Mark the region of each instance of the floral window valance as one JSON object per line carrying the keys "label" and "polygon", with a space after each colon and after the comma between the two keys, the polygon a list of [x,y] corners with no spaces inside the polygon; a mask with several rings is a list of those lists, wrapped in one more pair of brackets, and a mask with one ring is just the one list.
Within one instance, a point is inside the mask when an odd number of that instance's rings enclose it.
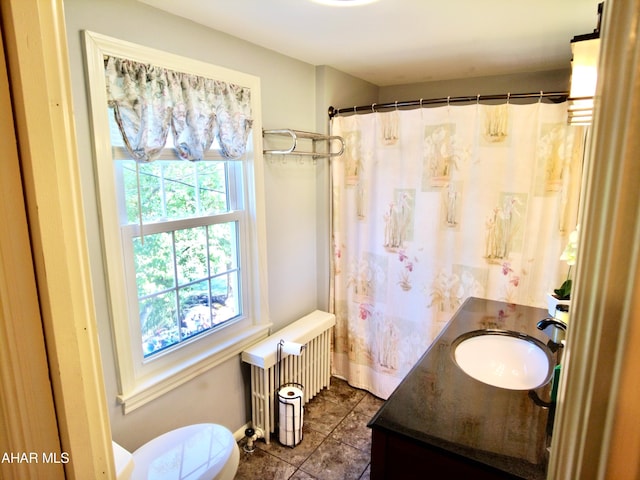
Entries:
{"label": "floral window valance", "polygon": [[200,160],[216,140],[224,157],[237,160],[244,154],[252,122],[250,101],[251,93],[249,88],[195,75],[170,70],[121,58],[105,56],[105,67],[108,104],[114,109],[115,118],[123,137],[126,148],[136,161],[145,162],[154,161],[165,146],[170,129],[178,153],[181,158],[191,160]]}

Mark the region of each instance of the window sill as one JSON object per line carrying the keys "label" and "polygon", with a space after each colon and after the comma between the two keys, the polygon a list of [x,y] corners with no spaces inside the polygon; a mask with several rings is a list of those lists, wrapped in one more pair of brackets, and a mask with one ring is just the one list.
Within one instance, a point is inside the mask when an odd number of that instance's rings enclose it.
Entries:
{"label": "window sill", "polygon": [[122,406],[125,415],[220,364],[239,354],[248,347],[258,341],[264,339],[268,335],[271,324],[260,324],[244,330],[232,339],[207,351],[205,355],[195,359],[185,366],[179,365],[173,370],[156,375],[141,382],[132,391],[118,395],[117,400]]}

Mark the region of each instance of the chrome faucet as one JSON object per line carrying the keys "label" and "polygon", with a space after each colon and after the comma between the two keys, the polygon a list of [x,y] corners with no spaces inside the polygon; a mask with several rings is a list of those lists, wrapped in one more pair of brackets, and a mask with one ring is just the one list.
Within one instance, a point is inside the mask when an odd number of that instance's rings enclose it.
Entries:
{"label": "chrome faucet", "polygon": [[545,332],[549,337],[551,342],[560,347],[562,347],[564,343],[564,339],[566,334],[567,329],[567,325],[562,321],[552,317],[548,317],[541,320],[537,323],[537,328],[540,330],[544,330],[548,327],[553,327],[551,333]]}
{"label": "chrome faucet", "polygon": [[541,320],[537,323],[537,329],[543,330],[550,325],[552,325],[566,332],[568,326],[564,322],[552,317],[548,317]]}

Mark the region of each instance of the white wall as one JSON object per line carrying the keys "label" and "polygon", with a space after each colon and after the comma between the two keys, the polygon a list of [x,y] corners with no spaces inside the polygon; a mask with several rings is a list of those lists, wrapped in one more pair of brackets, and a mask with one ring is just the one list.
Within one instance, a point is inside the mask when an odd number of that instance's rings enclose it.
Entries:
{"label": "white wall", "polygon": [[[317,95],[316,102],[316,119],[318,132],[328,133],[329,125],[328,108],[331,106],[336,107],[354,103],[358,105],[376,102],[379,91],[379,87],[335,69],[327,66],[318,66],[316,70]],[[331,250],[329,207],[330,199],[329,160],[318,160],[317,165],[316,183],[317,189],[317,206],[316,210],[317,224],[317,262],[318,278],[323,280],[318,282],[317,293],[319,308],[327,310],[329,297],[329,270]]]}
{"label": "white wall", "polygon": [[474,77],[381,87],[378,102],[387,103],[398,101],[405,101],[434,98],[442,98],[460,96],[488,95],[514,93],[532,93],[541,91],[550,92],[569,91],[570,68],[568,65],[566,69],[520,73],[504,75]]}
{"label": "white wall", "polygon": [[[316,68],[310,65],[155,9],[133,0],[65,0],[64,5],[67,30],[82,185],[99,332],[113,437],[127,449],[134,449],[156,435],[185,424],[200,422],[220,423],[235,431],[250,419],[248,399],[248,369],[242,365],[239,357],[230,360],[156,400],[125,416],[116,402],[117,382],[110,328],[104,266],[102,261],[97,199],[93,167],[87,91],[84,76],[84,59],[80,31],[88,30],[255,75],[261,78],[263,128],[288,128],[316,131]],[[301,162],[291,158],[284,163],[278,158],[267,160],[265,172],[270,314],[276,330],[318,307],[318,284],[329,281],[318,255],[327,236],[324,222],[318,223],[318,205],[325,204],[327,192],[318,193],[318,178],[326,174],[326,167],[308,160]],[[330,82],[335,87],[339,75]]]}

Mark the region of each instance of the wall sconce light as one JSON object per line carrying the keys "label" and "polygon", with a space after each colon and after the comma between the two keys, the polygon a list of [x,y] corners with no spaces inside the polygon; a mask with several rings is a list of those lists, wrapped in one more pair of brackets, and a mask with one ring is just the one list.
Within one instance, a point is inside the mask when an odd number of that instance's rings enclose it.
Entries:
{"label": "wall sconce light", "polygon": [[598,5],[598,26],[592,33],[576,36],[571,41],[572,58],[571,67],[571,82],[568,111],[568,124],[573,125],[590,125],[592,121],[598,69],[598,62],[600,47],[600,27],[604,2]]}

